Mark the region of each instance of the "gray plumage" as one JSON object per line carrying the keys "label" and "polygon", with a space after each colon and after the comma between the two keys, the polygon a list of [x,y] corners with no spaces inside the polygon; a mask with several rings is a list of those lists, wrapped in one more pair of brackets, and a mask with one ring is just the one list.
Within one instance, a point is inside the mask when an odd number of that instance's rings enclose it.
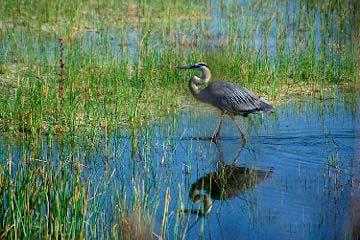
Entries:
{"label": "gray plumage", "polygon": [[207,85],[211,77],[211,73],[209,68],[203,61],[190,66],[178,67],[181,69],[189,69],[199,71],[201,71],[202,75],[201,77],[195,76],[191,77],[189,81],[189,89],[193,96],[200,101],[211,105],[217,108],[221,111],[220,120],[215,132],[212,137],[215,141],[219,136],[219,134],[224,115],[226,114],[234,120],[241,134],[243,140],[243,144],[245,144],[247,140],[241,126],[236,121],[234,117],[238,115],[247,116],[248,114],[260,111],[273,112],[274,108],[269,102],[264,99],[260,98],[250,91],[245,88],[235,84],[223,81],[213,81]]}
{"label": "gray plumage", "polygon": [[206,103],[218,108],[222,111],[235,116],[240,115],[246,116],[251,113],[259,111],[272,111],[273,109],[272,105],[265,100],[256,96],[255,94],[245,88],[235,84],[222,81],[214,81],[200,91],[199,100]]}

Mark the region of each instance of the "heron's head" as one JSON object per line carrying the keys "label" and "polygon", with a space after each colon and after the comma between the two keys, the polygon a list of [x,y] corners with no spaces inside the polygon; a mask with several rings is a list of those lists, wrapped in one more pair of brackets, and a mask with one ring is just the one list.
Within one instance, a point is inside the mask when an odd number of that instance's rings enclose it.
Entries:
{"label": "heron's head", "polygon": [[188,70],[188,69],[200,71],[204,69],[204,68],[208,68],[206,69],[210,68],[205,64],[207,63],[202,62],[198,62],[191,66],[182,66],[178,67],[179,69]]}

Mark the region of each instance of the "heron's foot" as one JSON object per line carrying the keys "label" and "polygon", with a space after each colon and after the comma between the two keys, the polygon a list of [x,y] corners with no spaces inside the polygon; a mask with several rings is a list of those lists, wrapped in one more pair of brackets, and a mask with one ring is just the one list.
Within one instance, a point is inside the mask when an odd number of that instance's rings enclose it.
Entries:
{"label": "heron's foot", "polygon": [[245,135],[243,134],[241,135],[242,139],[242,146],[246,145],[248,141]]}
{"label": "heron's foot", "polygon": [[219,133],[214,134],[211,138],[211,141],[216,144],[219,142],[220,138]]}

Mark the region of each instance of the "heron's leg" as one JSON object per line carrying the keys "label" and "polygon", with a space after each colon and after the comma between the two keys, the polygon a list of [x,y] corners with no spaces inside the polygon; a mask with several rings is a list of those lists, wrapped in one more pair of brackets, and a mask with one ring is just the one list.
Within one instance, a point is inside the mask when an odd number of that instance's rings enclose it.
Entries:
{"label": "heron's leg", "polygon": [[224,117],[225,113],[223,112],[221,112],[220,117],[220,119],[216,128],[212,136],[212,139],[217,139],[219,136],[220,131],[221,127]]}
{"label": "heron's leg", "polygon": [[230,117],[236,124],[241,134],[242,139],[243,143],[243,145],[247,143],[247,139],[243,129],[241,125],[236,121],[235,116],[230,116]]}

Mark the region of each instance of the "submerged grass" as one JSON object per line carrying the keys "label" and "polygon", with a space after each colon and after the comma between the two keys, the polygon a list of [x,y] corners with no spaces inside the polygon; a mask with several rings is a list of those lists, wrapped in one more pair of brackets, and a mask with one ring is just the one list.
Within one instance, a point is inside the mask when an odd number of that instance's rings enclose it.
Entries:
{"label": "submerged grass", "polygon": [[[211,67],[213,78],[224,79],[238,83],[276,103],[294,94],[323,96],[336,85],[357,92],[359,75],[358,56],[359,52],[357,23],[359,18],[355,1],[342,2],[330,0],[319,3],[312,1],[250,1],[226,3],[222,1],[202,1],[198,3],[191,1],[130,1],[126,3],[115,1],[57,1],[0,1],[0,133],[7,137],[22,141],[27,140],[38,152],[44,136],[51,141],[54,137],[67,148],[72,149],[87,144],[98,146],[98,140],[115,130],[125,128],[132,137],[134,153],[138,150],[137,136],[140,128],[192,103],[187,88],[187,80],[190,74],[185,76],[176,69],[178,65],[204,61]],[[24,153],[24,162],[13,164],[11,154],[0,160],[0,238],[33,238],[37,237],[84,238],[117,238],[130,239],[132,235],[147,238],[151,236],[169,238],[168,212],[169,202],[161,206],[150,188],[136,178],[138,173],[134,173],[134,189],[127,189],[123,186],[117,186],[118,193],[110,206],[111,219],[105,217],[109,212],[103,209],[101,194],[87,179],[87,163],[70,153],[65,159],[45,159]],[[160,230],[155,234],[154,218],[160,210],[162,219]],[[175,236],[185,235],[176,229]],[[148,159],[150,173],[152,159]],[[166,197],[170,202],[170,194],[166,191]],[[107,186],[107,178],[101,184]]]}

